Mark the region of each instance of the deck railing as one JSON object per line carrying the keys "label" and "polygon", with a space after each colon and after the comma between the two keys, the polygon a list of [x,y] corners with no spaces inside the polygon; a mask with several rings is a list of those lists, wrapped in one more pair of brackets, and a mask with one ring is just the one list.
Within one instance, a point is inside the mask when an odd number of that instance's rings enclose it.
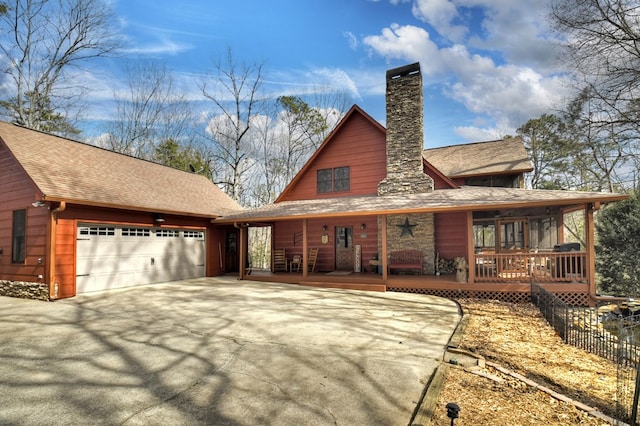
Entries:
{"label": "deck railing", "polygon": [[522,253],[481,253],[475,255],[475,282],[583,282],[587,280],[586,269],[586,252],[566,252]]}

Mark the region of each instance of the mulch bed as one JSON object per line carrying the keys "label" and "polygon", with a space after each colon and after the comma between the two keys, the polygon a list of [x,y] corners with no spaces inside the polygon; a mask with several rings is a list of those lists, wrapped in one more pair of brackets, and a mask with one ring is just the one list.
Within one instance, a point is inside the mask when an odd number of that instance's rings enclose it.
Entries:
{"label": "mulch bed", "polygon": [[[459,348],[484,356],[486,360],[522,375],[543,386],[596,409],[611,416],[615,411],[616,389],[616,365],[612,362],[569,345],[564,344],[544,319],[537,308],[531,304],[516,304],[493,301],[464,299],[459,301],[465,314],[470,316]],[[456,402],[460,407],[459,418],[455,420],[455,425],[606,425],[610,423],[578,409],[572,404],[558,400],[548,394],[487,365],[483,372],[497,380],[474,374],[462,368],[450,368],[432,420],[433,425],[450,425],[452,420],[447,417],[445,405],[449,402]]]}

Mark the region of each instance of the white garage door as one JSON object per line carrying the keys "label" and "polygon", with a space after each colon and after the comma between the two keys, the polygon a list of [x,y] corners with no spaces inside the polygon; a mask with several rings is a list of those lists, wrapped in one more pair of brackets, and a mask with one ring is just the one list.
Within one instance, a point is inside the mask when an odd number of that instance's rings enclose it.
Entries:
{"label": "white garage door", "polygon": [[153,283],[205,276],[205,260],[206,256],[204,231],[177,229],[137,227],[122,227],[107,225],[78,225],[76,260],[76,294]]}

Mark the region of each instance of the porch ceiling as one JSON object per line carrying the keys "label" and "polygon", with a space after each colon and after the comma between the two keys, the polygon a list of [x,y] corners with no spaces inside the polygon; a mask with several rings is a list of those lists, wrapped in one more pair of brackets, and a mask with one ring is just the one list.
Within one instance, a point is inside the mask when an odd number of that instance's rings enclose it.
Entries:
{"label": "porch ceiling", "polygon": [[261,222],[280,220],[330,217],[341,216],[364,216],[368,215],[481,210],[543,206],[569,206],[588,203],[603,203],[622,200],[629,196],[621,194],[590,192],[543,190],[533,190],[509,188],[483,187],[471,187],[467,186],[456,189],[438,190],[429,193],[376,196],[363,196],[319,199],[282,202],[223,216],[212,221],[216,223]]}

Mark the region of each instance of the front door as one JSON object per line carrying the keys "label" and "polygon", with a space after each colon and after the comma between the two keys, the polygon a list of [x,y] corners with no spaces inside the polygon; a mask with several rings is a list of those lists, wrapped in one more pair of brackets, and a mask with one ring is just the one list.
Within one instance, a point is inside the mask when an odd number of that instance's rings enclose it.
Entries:
{"label": "front door", "polygon": [[336,270],[353,270],[354,266],[353,239],[353,227],[336,227],[336,257],[335,266]]}

